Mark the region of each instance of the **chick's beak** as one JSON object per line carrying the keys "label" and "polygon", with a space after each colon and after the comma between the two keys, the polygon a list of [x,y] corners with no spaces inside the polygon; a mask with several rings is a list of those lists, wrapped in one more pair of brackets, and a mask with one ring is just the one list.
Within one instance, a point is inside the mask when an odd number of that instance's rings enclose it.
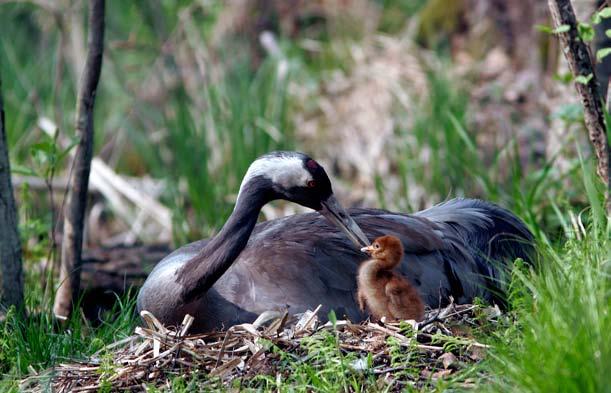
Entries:
{"label": "chick's beak", "polygon": [[365,253],[370,254],[373,252],[373,248],[371,245],[366,247],[361,248],[361,251]]}

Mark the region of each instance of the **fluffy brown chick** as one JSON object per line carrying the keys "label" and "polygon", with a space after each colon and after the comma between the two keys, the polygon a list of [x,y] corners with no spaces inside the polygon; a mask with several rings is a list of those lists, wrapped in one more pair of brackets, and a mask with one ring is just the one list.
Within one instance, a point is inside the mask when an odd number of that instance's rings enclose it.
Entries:
{"label": "fluffy brown chick", "polygon": [[404,252],[401,241],[393,236],[383,236],[378,238],[368,247],[361,249],[372,256],[370,260],[363,262],[360,266],[358,272],[358,297],[359,307],[363,311],[367,308],[372,316],[377,319],[384,317],[391,319],[412,319],[418,321],[422,320],[424,316],[424,305],[418,292],[405,278],[392,270],[401,262]]}

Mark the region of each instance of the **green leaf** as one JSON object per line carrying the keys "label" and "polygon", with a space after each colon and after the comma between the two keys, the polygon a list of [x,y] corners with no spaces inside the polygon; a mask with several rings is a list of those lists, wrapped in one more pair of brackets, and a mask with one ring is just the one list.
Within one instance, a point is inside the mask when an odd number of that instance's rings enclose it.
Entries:
{"label": "green leaf", "polygon": [[586,83],[587,85],[592,78],[593,78],[593,74],[589,74],[585,76],[584,75],[580,75],[575,78],[575,82],[586,85]]}
{"label": "green leaf", "polygon": [[464,142],[467,149],[473,153],[477,155],[477,149],[474,143],[471,139],[467,132],[462,125],[458,120],[452,113],[447,113],[450,121],[454,127],[459,136]]}
{"label": "green leaf", "polygon": [[593,28],[590,24],[580,22],[578,25],[578,32],[583,41],[588,42],[593,40],[595,36],[595,32]]}
{"label": "green leaf", "polygon": [[55,150],[55,146],[51,141],[47,140],[33,144],[30,146],[31,152],[41,152],[46,154],[47,155],[53,154]]}
{"label": "green leaf", "polygon": [[601,21],[602,20],[599,14],[600,13],[594,13],[591,19],[591,23],[594,24],[599,24]]}
{"label": "green leaf", "polygon": [[66,147],[63,151],[59,152],[58,156],[57,157],[57,161],[60,162],[64,159],[67,154],[79,143],[79,140],[75,139],[73,139],[70,144],[70,145]]}
{"label": "green leaf", "polygon": [[611,29],[607,29],[606,31],[605,29],[605,35],[610,38],[611,38]]}
{"label": "green leaf", "polygon": [[555,34],[567,32],[570,30],[570,26],[566,24],[564,24],[559,26],[552,31],[552,33],[556,33]]}
{"label": "green leaf", "polygon": [[571,72],[565,72],[567,73],[557,74],[556,74],[553,76],[554,80],[555,80],[561,83],[566,84],[570,83],[573,79],[573,76]]}
{"label": "green leaf", "polygon": [[599,62],[603,60],[607,55],[611,54],[611,48],[602,48],[596,52],[596,57]]}
{"label": "green leaf", "polygon": [[610,18],[611,16],[611,8],[609,7],[607,7],[601,10],[597,13],[601,18]]}
{"label": "green leaf", "polygon": [[33,169],[17,164],[12,164],[11,167],[11,171],[12,173],[21,175],[26,176],[31,176],[38,177],[38,175]]}
{"label": "green leaf", "polygon": [[331,310],[328,314],[328,318],[331,323],[333,326],[335,328],[337,320],[336,314],[335,314],[334,310]]}
{"label": "green leaf", "polygon": [[536,26],[535,24],[535,29],[539,31],[544,33],[551,34],[553,33],[553,29],[550,26],[538,24]]}
{"label": "green leaf", "polygon": [[595,169],[591,159],[585,161],[582,155],[581,150],[577,145],[577,150],[578,156],[582,169],[584,185],[586,192],[592,211],[591,217],[592,217],[594,226],[596,229],[595,233],[599,233],[600,228],[602,228],[606,215],[604,209],[604,204],[602,202],[600,197],[602,193],[597,190],[597,184],[598,182]]}

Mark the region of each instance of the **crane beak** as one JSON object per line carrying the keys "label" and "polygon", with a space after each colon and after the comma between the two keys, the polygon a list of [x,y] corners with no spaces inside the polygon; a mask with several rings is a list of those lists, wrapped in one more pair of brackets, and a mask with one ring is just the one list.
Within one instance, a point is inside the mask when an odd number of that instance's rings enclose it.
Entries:
{"label": "crane beak", "polygon": [[322,208],[319,212],[326,218],[344,232],[353,243],[358,247],[364,247],[369,245],[370,243],[366,236],[356,223],[347,213],[337,200],[333,194],[322,202]]}

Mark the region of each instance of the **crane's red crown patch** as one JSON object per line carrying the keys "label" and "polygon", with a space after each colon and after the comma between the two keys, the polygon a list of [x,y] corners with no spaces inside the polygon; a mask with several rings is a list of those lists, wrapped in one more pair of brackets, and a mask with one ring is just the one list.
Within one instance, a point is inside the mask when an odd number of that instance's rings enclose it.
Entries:
{"label": "crane's red crown patch", "polygon": [[306,166],[311,169],[317,169],[319,165],[318,164],[317,162],[311,159],[306,162]]}

